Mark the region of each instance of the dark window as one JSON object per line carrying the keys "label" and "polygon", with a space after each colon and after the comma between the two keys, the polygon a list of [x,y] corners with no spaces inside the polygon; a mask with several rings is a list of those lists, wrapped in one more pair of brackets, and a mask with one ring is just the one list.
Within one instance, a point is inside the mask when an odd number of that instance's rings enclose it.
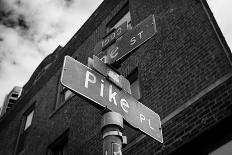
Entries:
{"label": "dark window", "polygon": [[129,1],[112,19],[107,25],[107,33],[111,31],[112,29],[116,28],[122,24],[127,21],[127,22],[128,26],[127,24],[128,29],[129,29],[133,28],[131,26],[131,15],[129,9]]}
{"label": "dark window", "polygon": [[60,102],[63,103],[73,96],[74,95],[70,90],[65,87],[62,86],[62,89],[60,95]]}
{"label": "dark window", "polygon": [[15,103],[17,101],[14,99],[9,99],[9,103]]}
{"label": "dark window", "polygon": [[[131,93],[134,98],[138,100],[142,99],[141,98],[141,95],[140,84],[138,76],[138,68],[135,68],[127,77],[127,78],[130,82],[131,86]],[[130,143],[136,139],[140,134],[141,136],[141,132],[140,132],[136,130],[132,127],[125,125],[125,129],[124,133],[127,137],[128,144],[129,143]]]}
{"label": "dark window", "polygon": [[15,97],[17,98],[18,96],[18,94],[14,94],[14,93],[10,96]]}
{"label": "dark window", "polygon": [[25,120],[24,131],[26,130],[31,126],[34,113],[34,110],[31,110],[33,111],[29,111],[31,112],[29,113],[25,116]]}
{"label": "dark window", "polygon": [[17,143],[16,152],[15,154],[17,155],[21,153],[24,149],[25,141],[25,139],[29,132],[29,129],[32,123],[34,112],[34,105],[28,109],[23,115],[20,131]]}
{"label": "dark window", "polygon": [[134,98],[135,96],[135,99],[140,100],[142,96],[141,94],[140,83],[138,76],[138,68],[135,69],[129,74],[127,78],[130,82],[131,86],[131,93]]}
{"label": "dark window", "polygon": [[62,105],[69,99],[73,96],[74,96],[74,93],[65,87],[61,85],[60,80],[58,82],[58,90],[56,103],[55,108],[56,109],[60,107]]}
{"label": "dark window", "polygon": [[48,148],[48,153],[46,154],[51,155],[68,155],[67,145],[68,141],[68,136],[69,132],[67,129],[63,134],[56,139]]}
{"label": "dark window", "polygon": [[65,87],[63,87],[60,83],[59,85],[57,98],[56,109],[58,108],[63,104],[69,99],[73,96],[74,96],[74,93]]}
{"label": "dark window", "polygon": [[124,132],[123,132],[125,136],[126,134],[127,140],[127,142],[128,144],[135,140],[135,139],[141,135],[141,132],[136,129],[133,128],[133,127],[126,125],[124,125]]}

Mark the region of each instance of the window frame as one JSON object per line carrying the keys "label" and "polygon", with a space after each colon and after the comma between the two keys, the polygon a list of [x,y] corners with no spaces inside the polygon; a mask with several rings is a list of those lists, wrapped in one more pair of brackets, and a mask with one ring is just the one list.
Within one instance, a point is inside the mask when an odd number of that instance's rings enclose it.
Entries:
{"label": "window frame", "polygon": [[58,150],[57,149],[63,148],[62,149],[61,151],[63,152],[62,154],[64,155],[68,155],[68,148],[67,150],[69,135],[69,129],[66,129],[63,133],[54,140],[47,148],[47,155],[54,155],[54,152]]}
{"label": "window frame", "polygon": [[132,95],[133,90],[131,88],[131,94],[133,97],[139,101],[143,100],[142,99],[142,95],[141,82],[139,77],[139,73],[138,68],[137,66],[135,69],[131,71],[131,72],[127,77],[128,81],[129,79],[130,85],[131,86],[137,82],[136,86],[137,84],[139,88],[138,87],[139,93],[136,93],[140,95],[138,97],[133,94]]}
{"label": "window frame", "polygon": [[[75,95],[72,91],[67,88],[63,86],[62,85],[60,82],[60,80],[58,82],[57,97],[55,105],[55,109],[54,107],[55,110],[60,108],[61,106]],[[65,100],[65,93],[68,91],[72,92],[71,93]],[[59,80],[61,77],[61,74],[60,76]]]}
{"label": "window frame", "polygon": [[[33,120],[35,113],[35,108],[36,102],[34,102],[23,114],[21,120],[21,122],[19,132],[17,139],[16,147],[15,148],[14,155],[19,155],[23,153],[25,149],[25,140],[27,136],[28,135],[32,125]],[[25,129],[28,116],[32,113],[32,116],[31,121],[29,126]]]}
{"label": "window frame", "polygon": [[[127,22],[127,28],[130,29],[132,28],[132,20],[130,11],[129,6],[129,0],[122,8],[122,10],[121,8],[115,16],[113,16],[113,17],[108,23],[106,26],[106,30],[107,34],[111,33],[114,29],[116,29],[115,25],[117,25],[120,20],[127,15],[128,12],[129,14],[130,20],[131,21]],[[127,21],[127,20],[123,21],[121,22],[123,23]]]}
{"label": "window frame", "polygon": [[[138,67],[136,67],[127,75],[126,80],[127,78],[130,83],[130,86],[137,81],[138,82],[139,90],[138,88],[140,96],[139,99],[133,95],[135,94],[132,94],[132,88],[131,90],[131,94],[136,100],[141,101],[142,101],[142,93],[141,82],[139,76],[139,72]],[[136,130],[130,125],[125,125],[125,127],[124,132],[128,134],[128,137],[127,138],[128,144],[133,143],[136,139],[137,138],[142,135],[142,133]]]}
{"label": "window frame", "polygon": [[[61,102],[58,107],[62,105],[63,104],[73,96],[74,96],[74,93],[72,91],[65,87],[60,84],[61,86],[60,97],[59,101],[60,100],[59,102]],[[71,93],[66,97],[66,93],[69,92]]]}
{"label": "window frame", "polygon": [[[32,110],[28,112],[27,115],[23,116],[25,117],[25,121],[24,128],[23,130],[26,131],[27,130],[31,127],[34,114],[35,110],[34,112],[34,109],[30,109]],[[27,124],[28,120],[30,121],[28,127]],[[31,116],[31,120],[28,119],[29,117],[30,116]],[[32,117],[31,115],[32,113]]]}

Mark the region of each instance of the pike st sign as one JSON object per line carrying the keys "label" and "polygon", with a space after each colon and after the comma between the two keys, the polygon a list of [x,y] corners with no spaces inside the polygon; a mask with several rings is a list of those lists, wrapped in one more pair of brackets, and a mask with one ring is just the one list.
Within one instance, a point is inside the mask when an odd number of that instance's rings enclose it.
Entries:
{"label": "pike st sign", "polygon": [[118,27],[116,28],[118,29],[113,30],[112,33],[111,33],[105,37],[103,38],[105,39],[103,39],[95,45],[94,49],[94,53],[97,54],[102,50],[103,50],[108,47],[108,46],[112,44],[112,42],[113,42],[124,34],[127,30],[127,22],[125,22]]}
{"label": "pike st sign", "polygon": [[107,48],[105,52],[99,52],[97,56],[106,63],[111,64],[117,61],[119,61],[141,45],[149,39],[156,34],[157,31],[156,28],[154,15],[150,15],[140,23],[137,25],[132,29],[127,31],[127,33],[126,33],[116,40],[117,41],[113,44],[108,48]]}
{"label": "pike st sign", "polygon": [[120,113],[127,122],[134,127],[162,143],[163,139],[161,127],[161,123],[159,115],[154,112],[131,96],[130,94],[126,92],[121,90],[113,84],[107,80],[104,76],[84,65],[72,58],[66,55],[62,71],[61,80],[62,85],[94,102],[91,104],[97,104],[100,110],[104,108],[108,108],[112,111]]}

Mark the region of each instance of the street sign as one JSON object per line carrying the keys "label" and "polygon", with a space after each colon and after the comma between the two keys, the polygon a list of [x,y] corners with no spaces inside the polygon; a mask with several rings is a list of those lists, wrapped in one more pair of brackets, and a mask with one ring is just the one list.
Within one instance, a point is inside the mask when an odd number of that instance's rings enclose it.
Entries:
{"label": "street sign", "polygon": [[103,39],[95,45],[94,50],[94,54],[96,55],[103,50],[109,46],[113,42],[121,36],[127,31],[127,22],[125,22],[122,24],[110,33]]}
{"label": "street sign", "polygon": [[93,59],[93,68],[101,74],[106,77],[112,82],[116,85],[130,94],[131,94],[130,83],[126,78],[118,73],[116,73],[113,69],[108,66],[97,57],[94,54]]}
{"label": "street sign", "polygon": [[151,15],[148,17],[140,23],[134,28],[130,30],[128,30],[126,34],[125,34],[114,43],[116,44],[114,44],[107,49],[107,58],[106,62],[109,64],[111,64],[122,59],[123,58],[135,49],[141,45],[149,39],[157,32],[156,27],[154,15]]}
{"label": "street sign", "polygon": [[72,58],[66,55],[64,62],[63,69],[62,67],[61,83],[62,85],[79,94],[92,101],[94,105],[97,104],[100,110],[107,108],[115,112],[120,113],[123,117],[129,124],[162,143],[163,143],[163,139],[161,127],[161,123],[159,115],[138,101],[129,94],[110,83],[104,76],[91,69]]}
{"label": "street sign", "polygon": [[100,52],[96,55],[99,59],[105,63],[107,63],[107,56],[105,51],[102,51]]}

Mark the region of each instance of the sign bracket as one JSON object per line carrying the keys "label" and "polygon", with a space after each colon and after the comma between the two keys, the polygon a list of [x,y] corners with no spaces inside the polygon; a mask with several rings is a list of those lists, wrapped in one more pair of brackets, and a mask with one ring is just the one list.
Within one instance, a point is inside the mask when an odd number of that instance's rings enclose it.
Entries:
{"label": "sign bracket", "polygon": [[127,141],[126,136],[122,136],[123,128],[123,119],[131,126],[138,130],[139,130],[162,143],[163,143],[163,139],[160,116],[156,113],[135,99],[131,94],[130,82],[115,69],[120,66],[122,62],[126,59],[138,48],[157,33],[154,15],[150,15],[136,26],[132,29],[128,30],[127,26],[127,22],[125,22],[105,36],[102,40],[95,45],[93,59],[88,58],[88,67],[70,57],[66,56],[65,58],[61,76],[61,84],[76,93],[88,100],[96,107],[101,110],[102,118],[102,125],[101,130],[103,137],[103,155],[122,155],[122,146]]}

